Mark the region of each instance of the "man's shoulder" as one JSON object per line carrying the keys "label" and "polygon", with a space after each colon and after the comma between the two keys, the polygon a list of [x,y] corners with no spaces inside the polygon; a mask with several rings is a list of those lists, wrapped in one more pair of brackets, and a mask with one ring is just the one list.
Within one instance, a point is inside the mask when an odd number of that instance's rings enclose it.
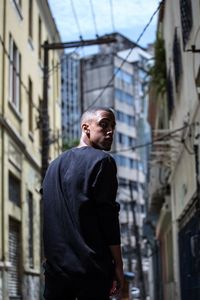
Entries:
{"label": "man's shoulder", "polygon": [[88,155],[95,160],[97,160],[108,159],[108,160],[112,159],[112,157],[109,153],[99,149],[97,149],[93,147],[86,147],[85,152]]}
{"label": "man's shoulder", "polygon": [[62,160],[64,156],[65,156],[67,151],[61,153],[50,162],[50,165],[56,164],[61,160]]}
{"label": "man's shoulder", "polygon": [[107,161],[111,162],[114,161],[113,157],[107,152],[106,152],[102,150],[91,147],[85,146],[87,147],[73,148],[68,150],[62,153],[55,159],[51,162],[50,167],[53,168],[58,167],[64,164],[65,166],[69,165],[73,160],[73,164],[77,163],[78,164],[87,163],[95,165],[99,162],[102,161]]}
{"label": "man's shoulder", "polygon": [[49,167],[49,168],[53,168],[60,165],[60,163],[61,165],[63,161],[66,160],[69,155],[69,154],[71,150],[72,149],[68,150],[67,150],[61,153],[54,159],[50,162]]}

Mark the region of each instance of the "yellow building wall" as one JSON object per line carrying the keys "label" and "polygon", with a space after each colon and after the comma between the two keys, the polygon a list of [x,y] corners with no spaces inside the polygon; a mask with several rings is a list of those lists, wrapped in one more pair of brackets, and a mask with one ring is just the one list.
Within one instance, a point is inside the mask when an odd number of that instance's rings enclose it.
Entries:
{"label": "yellow building wall", "polygon": [[[22,281],[21,292],[24,299],[39,299],[40,296],[39,277],[41,269],[41,259],[40,255],[41,247],[40,243],[41,239],[40,232],[40,205],[41,197],[40,193],[41,181],[40,173],[41,163],[41,155],[40,132],[38,127],[39,115],[39,102],[43,97],[43,62],[39,59],[38,28],[38,22],[40,16],[42,27],[41,36],[42,44],[47,38],[50,43],[60,40],[46,0],[33,0],[33,35],[31,40],[28,33],[28,23],[29,1],[21,0],[21,8],[19,11],[15,0],[2,0],[0,3],[0,35],[6,48],[4,48],[0,42],[0,113],[1,117],[0,128],[0,239],[0,299],[7,300],[9,296],[8,274],[10,269],[9,246],[9,218],[11,217],[21,223],[21,243]],[[18,113],[13,106],[9,98],[9,67],[10,63],[9,52],[9,36],[11,35],[18,49],[21,56],[21,109]],[[61,132],[60,77],[60,68],[55,68],[56,71],[52,71],[49,77],[49,110],[50,134],[55,136]],[[33,256],[34,266],[30,269],[29,262],[29,231],[27,195],[28,191],[32,193],[33,197],[33,213],[34,217],[33,238]],[[9,200],[9,171],[21,181],[21,204],[18,206]],[[29,107],[28,86],[28,81],[31,77],[33,92],[32,91],[33,114],[33,131],[29,133],[29,116],[28,111]],[[50,151],[49,160],[55,158],[61,150],[59,143],[52,143],[50,147]],[[49,51],[49,62],[55,65],[59,64],[60,60],[60,53],[57,51]],[[5,21],[3,24],[3,5],[5,3]],[[3,39],[3,30],[5,30],[5,39]],[[3,70],[3,62],[4,61],[5,69]],[[52,68],[52,64],[48,67]]]}

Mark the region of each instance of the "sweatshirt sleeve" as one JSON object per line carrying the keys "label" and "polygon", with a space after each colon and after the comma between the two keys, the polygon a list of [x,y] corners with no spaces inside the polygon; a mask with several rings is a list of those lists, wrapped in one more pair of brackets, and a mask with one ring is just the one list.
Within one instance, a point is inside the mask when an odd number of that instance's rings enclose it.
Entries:
{"label": "sweatshirt sleeve", "polygon": [[116,201],[116,196],[118,184],[116,175],[117,171],[115,162],[113,158],[109,156],[102,160],[96,167],[96,175],[92,185],[93,191],[94,200],[96,207],[98,221],[107,245],[119,245],[120,243],[119,215],[120,206]]}

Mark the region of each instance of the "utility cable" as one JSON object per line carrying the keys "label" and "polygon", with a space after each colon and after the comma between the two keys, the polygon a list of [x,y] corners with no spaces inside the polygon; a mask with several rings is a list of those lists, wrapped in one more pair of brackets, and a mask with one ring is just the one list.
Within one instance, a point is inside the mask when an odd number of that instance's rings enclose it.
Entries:
{"label": "utility cable", "polygon": [[[114,154],[129,151],[133,151],[139,148],[148,147],[159,141],[165,140],[167,138],[173,138],[173,135],[180,131],[184,130],[184,129],[193,125],[195,124],[185,124],[185,125],[166,134],[161,136],[158,138],[154,139],[151,141],[143,144],[139,144],[133,147],[128,148],[124,149],[119,149],[112,151],[109,152],[112,154]],[[65,134],[60,134],[58,138],[61,138],[65,136]]]}
{"label": "utility cable", "polygon": [[96,17],[95,16],[93,4],[92,0],[89,0],[90,2],[91,11],[93,19],[95,31],[96,37],[97,39],[99,36],[97,28]]}
{"label": "utility cable", "polygon": [[82,41],[83,40],[83,36],[82,35],[80,26],[78,18],[76,12],[75,7],[73,1],[74,0],[71,0],[71,5],[75,21],[76,22],[79,33],[79,37]]}
{"label": "utility cable", "polygon": [[[94,105],[101,97],[105,91],[110,85],[113,81],[118,72],[120,71],[123,65],[127,62],[128,58],[132,52],[133,50],[137,45],[140,40],[151,23],[154,17],[160,9],[163,2],[164,1],[161,1],[158,6],[156,10],[154,12],[150,18],[148,22],[139,36],[136,42],[132,48],[131,48],[126,56],[122,61],[120,65],[115,71],[110,79],[106,85],[102,90],[95,100],[83,111],[85,111]],[[76,120],[70,125],[72,126],[76,124],[80,121],[80,118]]]}
{"label": "utility cable", "polygon": [[122,61],[120,65],[115,71],[110,79],[106,85],[99,94],[93,102],[89,105],[87,109],[88,109],[94,105],[101,97],[104,93],[105,91],[110,85],[113,81],[115,77],[121,69],[123,66],[127,61],[133,50],[138,44],[140,40],[144,34],[151,23],[154,17],[160,9],[163,2],[164,1],[161,1],[158,6],[156,10],[154,12],[150,18],[148,23],[146,25],[136,41],[133,47],[131,48],[126,56]]}
{"label": "utility cable", "polygon": [[183,140],[182,141],[183,145],[185,149],[189,155],[193,155],[196,153],[194,151],[190,150],[186,143],[185,139]]}
{"label": "utility cable", "polygon": [[112,0],[109,0],[110,6],[111,19],[112,31],[115,32],[115,28],[114,17],[113,4]]}
{"label": "utility cable", "polygon": [[186,128],[193,125],[194,124],[185,124],[183,127],[176,129],[167,134],[163,135],[158,138],[154,139],[151,141],[143,144],[139,144],[133,147],[128,148],[124,149],[120,149],[113,151],[111,151],[112,154],[117,153],[119,153],[129,151],[133,151],[139,148],[147,147],[152,145],[156,142],[164,140],[169,137],[172,137],[173,135],[174,134],[185,129]]}

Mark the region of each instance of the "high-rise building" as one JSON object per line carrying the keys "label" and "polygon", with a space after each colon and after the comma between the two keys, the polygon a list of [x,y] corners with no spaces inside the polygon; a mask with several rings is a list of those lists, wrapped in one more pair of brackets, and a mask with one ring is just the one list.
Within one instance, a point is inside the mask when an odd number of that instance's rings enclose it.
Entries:
{"label": "high-rise building", "polygon": [[[147,67],[152,56],[146,49],[139,46],[119,33],[115,33],[111,35],[116,38],[117,42],[107,45],[100,45],[98,54],[83,57],[78,65],[77,57],[72,54],[65,57],[63,64],[62,99],[63,132],[67,132],[67,136],[63,136],[73,140],[74,136],[73,130],[76,128],[72,125],[79,123],[80,118],[80,114],[88,108],[94,106],[107,106],[114,109],[117,123],[114,141],[112,147],[112,154],[117,162],[119,187],[117,196],[121,207],[120,217],[123,255],[124,261],[125,271],[131,271],[135,272],[137,270],[136,263],[138,259],[136,247],[136,235],[142,236],[143,221],[146,214],[146,184],[148,151],[147,147],[143,147],[136,149],[138,144],[142,145],[150,141],[150,129],[147,121],[148,101],[148,95],[146,87],[148,82]],[[147,259],[142,258],[143,268],[145,272],[148,267]],[[138,228],[138,232],[134,224],[135,218]],[[141,253],[143,250],[143,245],[141,240]],[[76,111],[77,104],[79,104],[79,111]]]}
{"label": "high-rise building", "polygon": [[68,147],[72,146],[77,142],[80,137],[80,116],[81,112],[80,97],[80,88],[81,84],[80,79],[80,57],[75,53],[71,53],[69,54],[64,54],[62,58],[62,63],[61,67],[62,73],[62,90],[61,88],[62,94],[62,128],[63,146]]}
{"label": "high-rise building", "polygon": [[[145,208],[144,189],[146,177],[146,161],[147,157],[133,147],[144,142],[145,138],[141,141],[139,138],[146,131],[147,137],[149,134],[149,129],[144,111],[147,105],[144,87],[146,72],[146,66],[151,56],[147,50],[132,42],[120,34],[114,32],[113,36],[118,40],[114,44],[101,46],[98,54],[89,56],[82,59],[82,71],[83,111],[92,106],[104,105],[114,109],[116,116],[117,123],[114,142],[112,148],[112,152],[115,158],[118,168],[118,176],[119,184],[118,197],[121,207],[120,220],[121,224],[122,244],[125,270],[130,271],[134,271],[136,262],[135,239],[135,230],[133,224],[135,214],[140,236],[142,232],[143,220],[145,216]],[[138,130],[138,124],[140,124],[140,130]]]}

